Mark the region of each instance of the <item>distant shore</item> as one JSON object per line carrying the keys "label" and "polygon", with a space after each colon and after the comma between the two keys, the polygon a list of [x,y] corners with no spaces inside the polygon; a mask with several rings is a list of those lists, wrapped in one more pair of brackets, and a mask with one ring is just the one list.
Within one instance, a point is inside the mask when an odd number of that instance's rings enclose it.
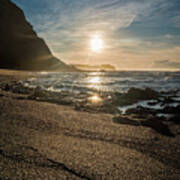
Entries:
{"label": "distant shore", "polygon": [[76,106],[63,102],[58,101],[58,103],[48,99],[47,94],[43,94],[44,92],[25,91],[25,89],[20,89],[18,85],[19,81],[25,80],[36,75],[31,73],[23,72],[1,70],[0,73],[0,165],[0,179],[42,179],[46,178],[53,179],[145,179],[178,179],[180,172],[180,156],[179,145],[180,140],[179,121],[173,122],[165,122],[161,119],[154,121],[152,117],[141,117],[129,115],[124,115],[102,111],[98,111],[86,106]]}

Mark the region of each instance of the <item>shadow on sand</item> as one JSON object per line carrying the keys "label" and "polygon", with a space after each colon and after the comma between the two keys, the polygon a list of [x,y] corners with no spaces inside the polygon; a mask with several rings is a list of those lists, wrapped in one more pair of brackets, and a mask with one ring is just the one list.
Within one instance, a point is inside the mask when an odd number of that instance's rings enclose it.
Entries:
{"label": "shadow on sand", "polygon": [[127,117],[115,116],[113,119],[114,122],[116,123],[128,125],[137,126],[142,126],[150,128],[154,130],[162,135],[170,137],[175,137],[175,136],[170,130],[168,126],[168,125],[165,124],[161,121],[160,120],[151,118],[152,119],[143,120],[139,121],[130,119]]}

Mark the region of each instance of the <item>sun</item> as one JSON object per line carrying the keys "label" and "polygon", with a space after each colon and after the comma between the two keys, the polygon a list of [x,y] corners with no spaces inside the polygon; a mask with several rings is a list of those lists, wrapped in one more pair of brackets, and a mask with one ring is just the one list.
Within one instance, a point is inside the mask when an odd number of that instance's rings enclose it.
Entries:
{"label": "sun", "polygon": [[91,50],[95,52],[100,52],[103,48],[103,41],[101,37],[97,35],[93,36],[90,42]]}

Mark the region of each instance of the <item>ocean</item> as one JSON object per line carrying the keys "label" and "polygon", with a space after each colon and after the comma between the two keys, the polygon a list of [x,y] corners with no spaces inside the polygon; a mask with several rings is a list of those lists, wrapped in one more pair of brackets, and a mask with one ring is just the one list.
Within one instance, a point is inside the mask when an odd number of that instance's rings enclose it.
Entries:
{"label": "ocean", "polygon": [[[55,73],[43,72],[39,74],[37,78],[32,78],[25,81],[23,83],[24,86],[32,88],[39,88],[50,92],[63,93],[69,94],[75,101],[79,101],[82,94],[86,94],[88,96],[83,96],[83,98],[88,98],[92,96],[94,99],[98,101],[98,96],[100,96],[102,101],[105,96],[102,95],[104,94],[110,98],[115,96],[117,94],[123,94],[127,93],[131,88],[144,89],[149,88],[161,94],[158,100],[156,99],[150,98],[146,100],[140,98],[137,102],[134,102],[127,105],[120,104],[116,103],[113,107],[124,113],[131,108],[135,108],[139,106],[152,109],[162,109],[168,106],[171,107],[176,107],[180,106],[180,72],[172,72],[150,71],[117,71],[115,72],[78,72],[64,73],[66,72]],[[168,101],[168,104],[163,102],[166,101],[167,103],[167,99],[172,101]],[[119,98],[119,96],[116,97]]]}
{"label": "ocean", "polygon": [[25,82],[25,85],[33,87],[41,86],[44,89],[48,90],[61,92],[62,91],[72,91],[76,93],[87,91],[91,91],[114,92],[127,92],[130,88],[134,87],[139,88],[146,88],[148,87],[160,92],[163,91],[173,91],[180,90],[180,72],[166,72],[150,71],[146,72],[142,71],[123,71],[119,72],[89,72],[59,73],[50,73],[44,72],[39,75],[38,78],[32,78]]}

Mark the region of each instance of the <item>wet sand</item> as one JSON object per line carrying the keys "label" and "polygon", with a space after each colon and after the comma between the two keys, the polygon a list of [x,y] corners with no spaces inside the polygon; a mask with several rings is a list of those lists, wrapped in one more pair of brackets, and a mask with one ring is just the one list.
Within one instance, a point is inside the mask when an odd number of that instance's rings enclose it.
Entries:
{"label": "wet sand", "polygon": [[[108,114],[91,112],[75,111],[73,107],[44,102],[39,102],[32,100],[21,98],[27,96],[22,94],[17,94],[0,90],[0,179],[178,179],[180,176],[180,141],[179,126],[172,126],[177,133],[175,137],[163,136],[150,128],[141,126],[133,126],[126,124],[122,124],[114,123],[112,114]],[[16,81],[28,78],[32,74],[4,71],[0,71],[0,83]]]}

